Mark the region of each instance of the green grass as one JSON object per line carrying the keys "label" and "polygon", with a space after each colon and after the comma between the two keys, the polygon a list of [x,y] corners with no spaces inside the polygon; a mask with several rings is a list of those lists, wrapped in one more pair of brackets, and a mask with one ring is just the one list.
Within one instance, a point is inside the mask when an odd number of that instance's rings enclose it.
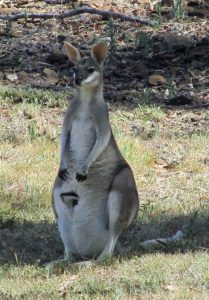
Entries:
{"label": "green grass", "polygon": [[[124,256],[115,255],[112,259],[78,270],[67,270],[62,274],[49,274],[43,264],[61,258],[63,254],[63,246],[60,240],[51,207],[51,188],[59,165],[59,136],[63,111],[67,105],[67,93],[5,87],[0,87],[0,94],[0,230],[0,299],[170,299],[208,299],[209,291],[209,258],[208,254],[209,236],[209,209],[208,132],[205,127],[198,129],[187,122],[186,118],[195,117],[208,121],[208,112],[204,110],[196,112],[181,112],[185,118],[178,113],[170,119],[170,111],[158,106],[145,104],[132,108],[111,106],[110,119],[119,147],[131,166],[134,172],[141,201],[141,206],[136,222],[124,236],[122,242],[130,247],[130,251]],[[139,244],[142,240],[170,236],[178,230],[185,231],[185,238],[176,243],[147,250],[142,249]]]}
{"label": "green grass", "polygon": [[66,91],[62,92],[57,92],[49,90],[41,90],[33,88],[27,87],[29,88],[24,88],[18,87],[14,88],[9,86],[2,86],[1,84],[0,89],[0,102],[2,105],[10,103],[12,104],[25,103],[30,103],[34,105],[49,106],[58,106],[63,105],[67,98],[72,94]]}

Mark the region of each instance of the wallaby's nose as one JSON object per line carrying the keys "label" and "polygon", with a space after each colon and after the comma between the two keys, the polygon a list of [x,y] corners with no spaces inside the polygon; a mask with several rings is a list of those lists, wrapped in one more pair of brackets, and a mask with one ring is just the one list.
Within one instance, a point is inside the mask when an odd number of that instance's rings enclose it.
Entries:
{"label": "wallaby's nose", "polygon": [[76,85],[80,85],[82,81],[82,79],[79,75],[79,77],[75,77],[75,83]]}

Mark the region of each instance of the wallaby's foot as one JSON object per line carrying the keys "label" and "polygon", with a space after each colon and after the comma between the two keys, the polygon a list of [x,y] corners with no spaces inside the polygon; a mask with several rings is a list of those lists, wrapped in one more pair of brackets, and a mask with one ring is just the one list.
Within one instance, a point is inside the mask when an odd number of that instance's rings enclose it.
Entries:
{"label": "wallaby's foot", "polygon": [[67,179],[69,175],[68,171],[66,170],[68,169],[61,169],[60,171],[59,169],[58,176],[61,180],[67,180]]}
{"label": "wallaby's foot", "polygon": [[54,274],[58,275],[63,273],[65,269],[69,268],[69,267],[72,263],[71,261],[64,259],[63,260],[59,260],[53,261],[45,265],[45,266],[47,270],[50,274]]}
{"label": "wallaby's foot", "polygon": [[[125,248],[127,247],[122,246],[122,245],[118,240],[115,246],[114,251],[117,257],[118,256],[122,256],[126,255],[130,252],[131,248],[132,247]],[[114,257],[112,253],[111,253],[107,250],[104,251],[98,256],[97,261],[102,261],[109,260],[113,257]]]}
{"label": "wallaby's foot", "polygon": [[69,270],[74,271],[78,271],[83,268],[92,266],[95,263],[91,261],[73,262],[72,261],[65,259],[64,259],[62,260],[53,261],[45,265],[46,268],[50,274],[54,274],[58,275],[64,273],[64,271]]}
{"label": "wallaby's foot", "polygon": [[116,255],[117,254],[120,256],[124,256],[128,254],[131,250],[131,246],[126,247],[123,245],[122,244],[120,241],[117,241],[115,248]]}
{"label": "wallaby's foot", "polygon": [[80,262],[77,262],[73,264],[73,266],[74,268],[79,270],[86,267],[86,268],[92,266],[96,264],[96,262],[94,261],[84,261]]}

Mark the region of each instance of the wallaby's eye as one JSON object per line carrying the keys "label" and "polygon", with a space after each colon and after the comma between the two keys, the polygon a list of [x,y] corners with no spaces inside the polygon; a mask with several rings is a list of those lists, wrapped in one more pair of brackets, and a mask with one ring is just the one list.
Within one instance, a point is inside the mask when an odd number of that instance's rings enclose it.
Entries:
{"label": "wallaby's eye", "polygon": [[90,74],[94,72],[95,70],[95,68],[93,67],[89,67],[88,70],[89,75]]}

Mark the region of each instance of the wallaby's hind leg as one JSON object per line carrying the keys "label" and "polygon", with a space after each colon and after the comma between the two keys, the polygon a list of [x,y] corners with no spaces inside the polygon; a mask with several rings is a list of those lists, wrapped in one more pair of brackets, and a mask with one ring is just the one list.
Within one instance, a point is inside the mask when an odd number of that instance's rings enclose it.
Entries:
{"label": "wallaby's hind leg", "polygon": [[102,259],[107,256],[111,256],[114,250],[117,241],[123,230],[129,227],[129,226],[133,221],[137,215],[139,203],[138,200],[138,196],[133,174],[130,168],[126,167],[117,173],[117,174],[113,180],[108,200],[107,206],[109,222],[108,224],[109,230],[109,238],[107,243],[101,254],[99,255],[98,259]]}

